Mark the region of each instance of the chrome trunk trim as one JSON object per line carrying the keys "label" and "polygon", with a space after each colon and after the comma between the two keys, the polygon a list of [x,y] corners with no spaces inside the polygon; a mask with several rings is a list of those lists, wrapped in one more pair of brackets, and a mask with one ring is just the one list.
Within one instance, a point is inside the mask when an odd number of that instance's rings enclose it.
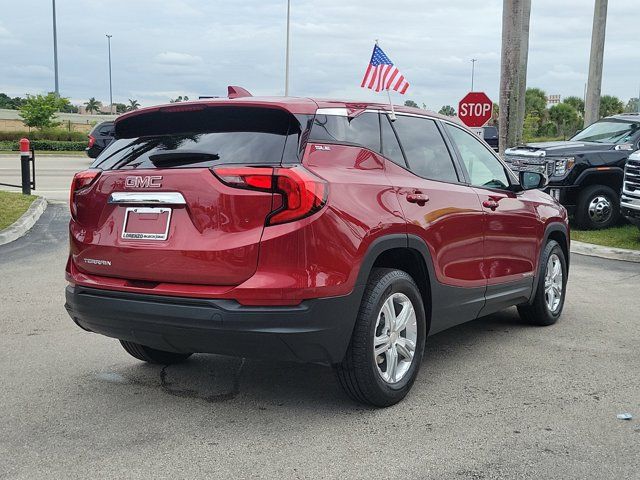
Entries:
{"label": "chrome trunk trim", "polygon": [[140,205],[146,205],[150,204],[157,205],[185,205],[186,202],[182,194],[178,192],[114,192],[109,196],[108,203],[113,204]]}

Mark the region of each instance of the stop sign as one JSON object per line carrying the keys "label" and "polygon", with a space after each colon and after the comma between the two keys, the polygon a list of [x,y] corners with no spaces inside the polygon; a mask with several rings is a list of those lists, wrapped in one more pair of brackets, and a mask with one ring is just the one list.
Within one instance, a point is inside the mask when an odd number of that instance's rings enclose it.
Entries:
{"label": "stop sign", "polygon": [[458,115],[461,121],[468,127],[482,127],[489,121],[492,115],[492,111],[493,103],[484,92],[470,92],[459,102]]}

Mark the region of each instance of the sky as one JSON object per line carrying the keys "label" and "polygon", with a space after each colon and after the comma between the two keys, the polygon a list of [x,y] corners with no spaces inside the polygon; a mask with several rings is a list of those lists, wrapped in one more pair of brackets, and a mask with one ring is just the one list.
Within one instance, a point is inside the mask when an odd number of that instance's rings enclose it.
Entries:
{"label": "sky", "polygon": [[[57,12],[60,94],[78,105],[92,96],[108,104],[109,94],[106,33],[112,35],[113,102],[125,102],[132,97],[145,106],[167,102],[178,95],[226,95],[226,85],[241,85],[255,95],[284,95],[286,0],[57,0]],[[475,90],[483,90],[496,102],[498,98],[500,63],[502,0],[292,0],[290,94],[297,96],[386,101],[386,95],[359,88],[375,39],[411,84],[405,96],[393,94],[394,104],[410,99],[437,111],[443,104],[455,105],[471,88],[471,58],[476,58]],[[587,76],[594,0],[532,0],[528,84],[552,94],[583,96]],[[54,90],[51,0],[0,0],[0,91],[14,96]],[[627,100],[638,95],[640,84],[640,39],[638,31],[638,0],[610,0],[608,16],[602,92]]]}

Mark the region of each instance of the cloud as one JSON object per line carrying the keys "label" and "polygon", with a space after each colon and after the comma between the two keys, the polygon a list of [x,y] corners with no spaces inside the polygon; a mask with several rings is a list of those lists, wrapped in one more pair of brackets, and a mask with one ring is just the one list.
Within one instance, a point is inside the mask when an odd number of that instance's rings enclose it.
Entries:
{"label": "cloud", "polygon": [[[397,103],[409,99],[437,110],[444,104],[455,105],[470,87],[471,58],[475,58],[475,86],[497,101],[500,70],[502,0],[460,0],[445,2],[410,0],[296,0],[292,5],[290,89],[293,95],[378,100],[383,97],[359,87],[375,38],[412,84],[406,96],[393,95]],[[241,2],[204,2],[200,0],[110,0],[108,32],[112,34],[112,53],[114,101],[136,98],[146,105],[165,102],[179,95],[225,95],[228,84],[242,85],[254,94],[276,95],[283,94],[286,2],[279,0],[245,0]],[[594,0],[535,0],[532,5],[528,83],[552,93],[581,96],[587,76]],[[41,7],[41,0],[25,0],[3,4],[3,18],[11,18],[11,24],[0,22],[0,88],[13,95],[23,95],[26,91],[47,91],[53,89],[53,62],[50,9]],[[97,0],[68,0],[58,3],[58,32],[61,94],[75,98],[108,98],[108,73],[105,31],[84,19],[104,17],[104,2]],[[618,95],[624,100],[637,95],[640,59],[640,51],[637,47],[636,18],[628,13],[636,10],[638,0],[617,0],[609,4],[602,93]]]}
{"label": "cloud", "polygon": [[202,63],[202,58],[199,56],[186,53],[170,52],[164,52],[155,56],[155,61],[160,64],[166,65],[179,66],[193,66],[198,65]]}
{"label": "cloud", "polygon": [[4,68],[7,75],[12,78],[17,78],[34,79],[34,80],[51,78],[54,70],[47,66],[41,65],[9,65]]}
{"label": "cloud", "polygon": [[21,42],[10,30],[3,26],[0,21],[0,46],[8,47],[13,46],[20,45]]}

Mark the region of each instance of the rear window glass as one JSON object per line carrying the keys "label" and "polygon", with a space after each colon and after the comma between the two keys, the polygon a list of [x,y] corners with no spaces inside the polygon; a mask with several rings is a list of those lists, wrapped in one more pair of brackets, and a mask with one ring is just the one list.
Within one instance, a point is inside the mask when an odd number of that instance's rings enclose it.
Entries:
{"label": "rear window glass", "polygon": [[363,113],[355,117],[349,118],[345,116],[333,115],[316,115],[311,132],[311,139],[315,141],[333,143],[344,143],[353,144],[365,147],[376,152],[380,152],[380,129],[378,113]]}
{"label": "rear window glass", "polygon": [[279,165],[284,161],[283,156],[287,155],[286,163],[294,163],[299,153],[298,145],[302,138],[301,119],[281,110],[249,107],[209,107],[194,111],[154,112],[132,117],[116,124],[116,139],[96,160],[93,166],[106,170],[146,168],[184,168],[207,167],[223,164]]}

